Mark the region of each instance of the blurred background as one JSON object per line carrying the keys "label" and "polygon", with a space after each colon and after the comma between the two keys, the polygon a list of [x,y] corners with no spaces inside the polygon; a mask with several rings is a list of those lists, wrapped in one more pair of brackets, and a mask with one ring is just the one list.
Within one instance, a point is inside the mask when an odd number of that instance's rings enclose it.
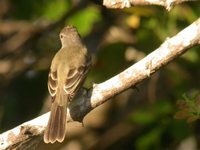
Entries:
{"label": "blurred background", "polygon": [[[72,25],[76,26],[93,57],[93,66],[90,71],[84,86],[90,88],[93,83],[100,83],[112,77],[137,62],[157,48],[164,42],[167,37],[171,37],[200,17],[200,1],[188,2],[177,6],[169,12],[162,7],[154,6],[137,6],[122,10],[107,9],[102,6],[102,1],[70,0],[0,0],[0,133],[12,128],[24,122],[34,118],[50,110],[50,99],[47,87],[47,78],[51,61],[54,55],[60,47],[59,33],[62,28],[67,25]],[[200,149],[200,123],[199,119],[200,113],[200,46],[196,46],[141,83],[135,88],[130,89],[114,97],[109,101],[89,113],[84,120],[84,128],[81,123],[68,123],[66,140],[61,144],[57,143],[52,145],[41,142],[37,149],[46,150],[63,149],[84,150],[102,149],[129,150],[195,150]]]}

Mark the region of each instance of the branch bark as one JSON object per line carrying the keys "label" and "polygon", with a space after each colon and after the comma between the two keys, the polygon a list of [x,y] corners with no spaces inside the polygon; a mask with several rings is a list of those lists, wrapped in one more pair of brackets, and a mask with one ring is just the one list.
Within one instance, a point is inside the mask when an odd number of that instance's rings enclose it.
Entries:
{"label": "branch bark", "polygon": [[[68,122],[75,121],[82,121],[83,119],[89,112],[110,99],[117,94],[118,94],[125,90],[134,86],[144,80],[148,78],[155,72],[160,69],[179,56],[185,52],[190,48],[196,45],[200,44],[200,18],[193,23],[173,37],[171,38],[167,38],[165,42],[157,49],[138,62],[122,72],[108,80],[102,83],[98,84],[94,84],[92,88],[88,91],[81,89],[79,94],[75,100],[71,103],[68,109]],[[37,144],[41,142],[43,133],[49,117],[49,113],[45,114],[27,122],[20,125],[0,135],[0,150],[18,149],[22,149],[24,150],[28,149],[32,149],[37,146]]]}
{"label": "branch bark", "polygon": [[196,0],[104,0],[102,4],[108,8],[120,8],[118,9],[128,8],[135,5],[157,5],[165,7],[169,12],[175,5],[188,1],[198,1]]}

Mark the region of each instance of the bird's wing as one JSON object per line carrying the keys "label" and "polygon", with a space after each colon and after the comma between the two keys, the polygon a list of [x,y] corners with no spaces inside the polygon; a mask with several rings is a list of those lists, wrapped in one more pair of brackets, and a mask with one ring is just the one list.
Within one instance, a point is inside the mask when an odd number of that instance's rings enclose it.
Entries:
{"label": "bird's wing", "polygon": [[50,94],[53,99],[54,99],[57,91],[58,86],[57,88],[58,82],[57,71],[53,71],[51,69],[48,77],[48,89]]}
{"label": "bird's wing", "polygon": [[[71,68],[68,72],[66,76],[65,84],[63,88],[66,94],[67,96],[68,94],[68,99],[71,100],[74,96],[76,92],[82,84],[83,80],[84,81],[86,74],[87,73],[89,68],[91,64],[91,62],[89,62],[85,65],[83,65],[77,68]],[[58,86],[58,82],[57,71],[53,71],[51,69],[48,78],[48,89],[50,94],[52,98],[53,101],[55,98]]]}
{"label": "bird's wing", "polygon": [[76,93],[76,92],[82,84],[85,78],[85,76],[88,70],[88,66],[83,65],[77,68],[74,68],[70,69],[68,73],[65,81],[64,90],[67,93],[65,94],[69,94],[69,101],[71,101],[75,95]]}

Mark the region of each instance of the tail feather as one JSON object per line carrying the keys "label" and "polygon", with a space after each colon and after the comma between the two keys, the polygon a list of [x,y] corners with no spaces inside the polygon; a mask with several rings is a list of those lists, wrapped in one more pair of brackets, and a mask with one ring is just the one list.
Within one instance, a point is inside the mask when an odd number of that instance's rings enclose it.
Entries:
{"label": "tail feather", "polygon": [[56,102],[53,102],[51,108],[51,112],[48,124],[45,131],[44,136],[44,142],[47,143],[52,143],[57,142],[55,141],[61,142],[63,141],[65,137],[66,125],[66,106],[59,106]]}

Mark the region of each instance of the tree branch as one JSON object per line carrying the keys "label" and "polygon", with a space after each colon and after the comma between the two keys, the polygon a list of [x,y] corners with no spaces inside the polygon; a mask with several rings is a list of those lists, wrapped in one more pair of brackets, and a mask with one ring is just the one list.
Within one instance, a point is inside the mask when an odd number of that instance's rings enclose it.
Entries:
{"label": "tree branch", "polygon": [[135,5],[157,5],[165,7],[168,11],[172,9],[175,5],[188,1],[198,1],[196,0],[104,0],[102,4],[108,8],[120,8],[118,9],[128,8]]}
{"label": "tree branch", "polygon": [[[94,84],[92,89],[88,91],[81,89],[77,97],[70,105],[68,111],[68,122],[75,121],[82,121],[86,114],[97,107],[107,101],[114,96],[129,88],[134,86],[144,80],[150,77],[150,75],[160,69],[195,45],[200,44],[200,18],[193,23],[173,37],[168,39],[157,49],[144,58],[140,61],[130,67],[119,74],[104,82],[99,84]],[[25,150],[37,146],[38,143],[41,142],[43,133],[49,117],[49,113],[45,114],[27,122],[22,124],[17,127],[10,130],[0,135],[0,150],[7,149],[21,149]]]}

